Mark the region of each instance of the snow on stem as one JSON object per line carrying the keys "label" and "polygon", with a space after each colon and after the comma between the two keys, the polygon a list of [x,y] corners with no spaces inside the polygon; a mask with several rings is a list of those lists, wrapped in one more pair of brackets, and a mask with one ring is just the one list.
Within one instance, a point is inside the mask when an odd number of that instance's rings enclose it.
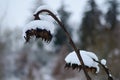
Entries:
{"label": "snow on stem", "polygon": [[113,80],[113,79],[112,75],[111,75],[109,70],[107,66],[106,65],[106,60],[104,59],[101,60],[101,62],[97,61],[94,59],[93,60],[101,65],[105,71],[108,76],[108,80]]}
{"label": "snow on stem", "polygon": [[[43,5],[39,7],[38,7],[34,13],[34,14],[35,20],[39,20],[43,17],[40,17],[43,15],[44,17],[44,15],[48,17],[49,15],[49,13],[47,12],[41,12],[41,14],[38,14],[38,12],[42,10],[46,10],[45,9],[50,11],[61,21],[60,17],[58,15],[57,11],[56,11],[52,9],[48,6],[47,5]],[[39,16],[35,16],[37,13],[38,15]],[[50,21],[50,16],[49,19]],[[47,17],[47,19],[48,19],[48,18]]]}

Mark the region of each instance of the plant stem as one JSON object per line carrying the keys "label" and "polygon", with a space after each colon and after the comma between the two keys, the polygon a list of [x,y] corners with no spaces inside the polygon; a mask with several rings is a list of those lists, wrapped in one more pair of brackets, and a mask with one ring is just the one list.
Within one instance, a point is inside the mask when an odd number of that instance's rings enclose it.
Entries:
{"label": "plant stem", "polygon": [[63,24],[62,23],[52,12],[46,9],[44,9],[39,11],[35,14],[34,15],[36,21],[37,17],[39,19],[38,17],[40,13],[44,12],[48,12],[50,16],[52,16],[57,22],[64,31],[69,39],[69,42],[75,51],[78,58],[80,62],[84,72],[87,79],[87,80],[91,80],[91,79],[87,72],[85,68],[85,65],[82,58],[80,54],[80,52],[75,45],[70,35]]}
{"label": "plant stem", "polygon": [[113,79],[110,73],[108,68],[106,68],[108,67],[102,64],[100,63],[102,62],[96,61],[94,58],[93,60],[101,65],[105,71],[108,76],[108,80],[113,80]]}

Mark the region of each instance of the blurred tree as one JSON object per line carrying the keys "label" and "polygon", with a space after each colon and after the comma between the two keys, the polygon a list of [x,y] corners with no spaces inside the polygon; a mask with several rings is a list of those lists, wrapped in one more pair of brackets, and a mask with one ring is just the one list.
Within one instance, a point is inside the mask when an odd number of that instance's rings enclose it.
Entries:
{"label": "blurred tree", "polygon": [[[62,27],[57,27],[56,33],[55,36],[56,38],[54,43],[56,44],[54,45],[59,45],[59,46],[64,44],[65,42],[66,44],[67,38],[64,32],[61,28]],[[62,22],[64,24],[68,31],[70,31],[70,27],[69,29],[68,24],[67,22],[70,15],[70,13],[65,10],[65,7],[63,2],[59,10],[58,11],[59,14]]]}
{"label": "blurred tree", "polygon": [[118,20],[117,19],[118,12],[117,7],[118,9],[118,4],[117,0],[109,0],[111,1],[108,0],[108,2],[110,5],[110,6],[107,12],[105,17],[106,19],[106,21],[108,25],[106,26],[110,27],[111,30],[113,30],[116,26]]}
{"label": "blurred tree", "polygon": [[4,52],[5,43],[1,42],[1,38],[0,40],[0,80],[3,80],[4,76],[4,57],[3,50]]}
{"label": "blurred tree", "polygon": [[81,23],[79,31],[80,33],[79,32],[81,43],[80,48],[82,49],[86,49],[87,46],[91,44],[94,44],[95,43],[94,40],[95,35],[97,31],[96,31],[101,24],[100,23],[100,19],[99,18],[101,13],[97,8],[97,6],[94,0],[90,0],[88,1],[88,5],[89,9],[85,12],[82,22],[82,25]]}

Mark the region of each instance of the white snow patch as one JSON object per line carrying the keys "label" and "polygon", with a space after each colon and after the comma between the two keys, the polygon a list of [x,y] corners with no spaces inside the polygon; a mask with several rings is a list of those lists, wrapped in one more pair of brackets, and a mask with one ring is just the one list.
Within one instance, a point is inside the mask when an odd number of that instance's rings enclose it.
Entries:
{"label": "white snow patch", "polygon": [[109,74],[110,77],[113,77],[111,76],[113,75]]}
{"label": "white snow patch", "polygon": [[25,33],[27,30],[32,29],[40,28],[41,29],[45,29],[51,32],[52,35],[54,33],[55,25],[51,22],[50,22],[43,20],[35,20],[33,21],[32,21],[26,25],[23,31],[23,36],[26,36]]}
{"label": "white snow patch", "polygon": [[42,20],[47,20],[45,21],[55,22],[55,20],[49,15],[41,15],[40,13],[39,18]]}
{"label": "white snow patch", "polygon": [[[43,5],[39,7],[38,7],[34,13],[35,14],[39,11],[43,10],[44,9],[51,11],[54,15],[55,13],[55,15],[61,22],[60,16],[59,18],[58,14],[56,10],[54,10],[48,6],[47,5]],[[43,13],[39,14],[40,19],[42,17],[44,16],[40,16],[42,15],[49,15],[49,13],[45,12],[41,12]],[[43,17],[46,19],[45,16]],[[47,17],[48,17],[49,16],[47,16]],[[47,19],[48,21],[48,18]],[[50,18],[50,20],[51,20],[51,19]]]}
{"label": "white snow patch", "polygon": [[[98,63],[93,60],[94,58],[97,62],[98,60],[98,58],[95,54],[95,53],[82,50],[80,50],[80,53],[85,65],[89,67],[93,67],[97,69],[96,73],[100,72],[99,71],[99,68]],[[78,58],[74,50],[73,52],[69,53],[66,57],[65,59],[66,63],[76,64],[81,65],[81,63],[80,63]]]}
{"label": "white snow patch", "polygon": [[[58,14],[55,10],[51,9],[48,5],[43,5],[39,7],[38,7],[34,13],[35,14],[39,11],[44,10],[42,9],[46,9],[52,12],[56,15]],[[42,14],[44,14],[48,15],[49,14],[45,12]]]}
{"label": "white snow patch", "polygon": [[106,65],[106,61],[107,60],[103,59],[101,60],[101,64]]}

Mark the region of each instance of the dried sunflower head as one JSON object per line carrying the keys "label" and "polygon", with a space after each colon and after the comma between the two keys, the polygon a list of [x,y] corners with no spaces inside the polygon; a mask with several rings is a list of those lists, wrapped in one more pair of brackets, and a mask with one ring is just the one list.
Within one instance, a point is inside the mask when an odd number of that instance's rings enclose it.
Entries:
{"label": "dried sunflower head", "polygon": [[51,22],[44,20],[35,20],[33,21],[32,21],[25,25],[25,27],[23,31],[23,35],[27,43],[28,42],[32,39],[31,38],[37,39],[41,39],[40,38],[45,41],[48,42],[50,42],[52,39],[52,34],[54,34],[55,25]]}
{"label": "dried sunflower head", "polygon": [[35,28],[37,29],[30,29],[25,32],[26,36],[24,36],[24,37],[27,43],[28,42],[29,42],[32,37],[35,36],[37,40],[38,39],[41,38],[43,40],[47,42],[50,42],[52,39],[52,35],[50,31],[48,31],[45,29]]}
{"label": "dried sunflower head", "polygon": [[[98,73],[99,72],[99,68],[98,63],[93,60],[99,61],[98,60],[98,58],[95,54],[95,53],[83,50],[79,50],[79,54],[80,54],[83,60],[85,66],[84,67],[87,71],[90,71],[96,73],[94,72]],[[69,68],[81,70],[83,67],[81,65],[81,63],[77,57],[76,53],[74,52],[76,51],[73,51],[69,53],[65,58],[66,65],[64,66],[67,68]]]}

